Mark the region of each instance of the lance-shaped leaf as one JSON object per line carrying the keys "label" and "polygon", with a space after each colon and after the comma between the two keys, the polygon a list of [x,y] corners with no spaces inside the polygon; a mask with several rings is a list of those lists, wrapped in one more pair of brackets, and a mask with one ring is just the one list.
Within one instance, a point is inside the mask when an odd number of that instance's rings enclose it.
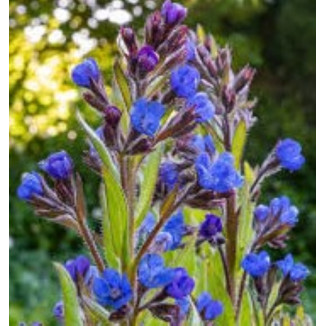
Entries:
{"label": "lance-shaped leaf", "polygon": [[251,325],[254,318],[253,312],[252,309],[250,296],[248,292],[245,292],[242,299],[240,314],[239,319],[239,325]]}
{"label": "lance-shaped leaf", "polygon": [[66,269],[62,265],[58,263],[53,263],[58,273],[60,281],[62,291],[62,295],[64,307],[64,324],[66,325],[83,326],[83,323],[81,317],[76,288],[74,283]]}
{"label": "lance-shaped leaf", "polygon": [[234,157],[235,161],[235,166],[237,170],[239,170],[241,164],[244,148],[246,141],[247,131],[245,121],[241,120],[236,128],[233,139],[232,144],[232,153]]}
{"label": "lance-shaped leaf", "polygon": [[120,61],[115,61],[113,68],[114,72],[114,77],[117,85],[121,94],[125,107],[126,111],[129,111],[132,105],[132,99],[130,90],[127,78],[119,62]]}
{"label": "lance-shaped leaf", "polygon": [[112,238],[110,241],[104,240],[104,242],[109,244],[111,240],[112,248],[105,248],[106,251],[110,250],[114,250],[117,256],[128,261],[128,253],[123,247],[128,241],[129,234],[124,230],[128,230],[128,210],[125,195],[120,183],[120,177],[112,158],[105,145],[92,129],[85,121],[79,113],[77,113],[78,120],[86,133],[89,137],[102,162],[102,175],[105,187],[106,200],[107,206],[107,215],[102,217],[109,220],[104,222],[108,224],[103,228],[107,231],[103,236]]}
{"label": "lance-shaped leaf", "polygon": [[156,150],[149,155],[148,160],[143,169],[143,179],[141,183],[140,191],[140,195],[137,203],[136,210],[136,215],[137,217],[136,222],[138,227],[142,222],[147,213],[150,208],[157,180],[159,168],[160,163],[162,154],[162,146],[159,146]]}

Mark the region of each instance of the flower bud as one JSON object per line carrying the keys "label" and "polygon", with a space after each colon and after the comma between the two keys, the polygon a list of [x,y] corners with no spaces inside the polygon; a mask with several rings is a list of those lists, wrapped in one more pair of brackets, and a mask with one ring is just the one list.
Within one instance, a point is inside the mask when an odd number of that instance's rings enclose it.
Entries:
{"label": "flower bud", "polygon": [[241,91],[244,87],[250,84],[255,74],[255,69],[252,68],[247,66],[248,67],[244,67],[235,78],[233,84],[233,88],[236,93]]}
{"label": "flower bud", "polygon": [[138,66],[142,74],[143,73],[149,72],[151,71],[155,68],[159,61],[159,57],[158,55],[151,46],[147,45],[142,47],[139,51],[137,55]]}
{"label": "flower bud", "polygon": [[129,27],[121,27],[120,29],[120,33],[121,37],[125,44],[128,50],[130,56],[136,53],[137,51],[137,46],[135,34],[133,29]]}
{"label": "flower bud", "polygon": [[117,107],[113,106],[107,106],[104,112],[104,117],[107,124],[108,124],[114,129],[117,127],[120,121],[122,113],[121,112]]}
{"label": "flower bud", "polygon": [[172,3],[170,0],[166,0],[163,4],[161,11],[161,13],[163,17],[166,24],[172,26],[182,22],[185,18],[187,14],[187,9],[180,4],[176,3]]}
{"label": "flower bud", "polygon": [[91,88],[92,84],[92,82],[98,82],[100,79],[100,75],[101,77],[100,71],[96,62],[93,58],[90,58],[85,60],[81,63],[76,66],[72,71],[72,78],[75,84],[76,84],[81,87],[90,88]]}

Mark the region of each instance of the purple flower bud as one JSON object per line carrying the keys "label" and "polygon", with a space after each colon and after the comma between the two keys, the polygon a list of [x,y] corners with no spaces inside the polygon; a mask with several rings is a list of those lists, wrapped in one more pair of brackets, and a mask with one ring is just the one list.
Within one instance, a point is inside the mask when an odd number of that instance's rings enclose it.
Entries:
{"label": "purple flower bud", "polygon": [[73,167],[73,163],[71,158],[64,150],[59,152],[52,154],[44,160],[40,162],[39,163],[39,167],[53,178],[57,180],[63,180],[67,179],[72,175]]}
{"label": "purple flower bud", "polygon": [[90,263],[87,257],[81,255],[74,259],[68,260],[65,264],[66,269],[69,273],[72,279],[76,282],[78,278],[78,274],[81,277],[85,277],[90,267]]}
{"label": "purple flower bud", "polygon": [[161,11],[162,17],[163,15],[164,20],[167,25],[175,25],[182,22],[185,18],[187,14],[187,9],[180,4],[171,2],[170,0],[166,0],[163,4]]}
{"label": "purple flower bud", "polygon": [[121,27],[120,30],[120,34],[129,52],[129,54],[133,54],[137,52],[137,46],[135,34],[133,29],[129,27]]}
{"label": "purple flower bud", "polygon": [[120,121],[122,113],[121,112],[117,107],[113,106],[109,106],[105,109],[104,114],[104,116],[106,121],[112,128],[116,128]]}
{"label": "purple flower bud", "polygon": [[302,149],[300,144],[297,142],[293,140],[288,138],[279,142],[276,147],[275,153],[278,160],[279,160],[280,164],[282,167],[291,171],[299,170],[305,162],[305,159],[301,152]]}
{"label": "purple flower bud", "polygon": [[100,71],[96,62],[93,58],[90,58],[85,60],[81,63],[76,66],[72,71],[72,78],[75,84],[82,87],[89,88],[91,87],[92,79],[94,82],[98,82],[100,78]]}
{"label": "purple flower bud", "polygon": [[165,289],[167,294],[172,297],[176,299],[180,299],[185,297],[189,295],[192,291],[194,289],[195,283],[193,279],[188,275],[186,270],[183,268],[176,268],[175,271],[175,275],[173,281],[168,285],[167,285]]}
{"label": "purple flower bud", "polygon": [[34,172],[24,174],[20,185],[17,190],[17,195],[20,199],[24,200],[28,200],[32,199],[33,195],[37,195],[42,196],[44,191],[43,189],[41,176],[36,172],[32,171]]}
{"label": "purple flower bud", "polygon": [[222,223],[221,218],[213,214],[206,214],[205,219],[205,221],[201,224],[199,229],[199,233],[203,238],[210,239],[222,231]]}
{"label": "purple flower bud", "polygon": [[155,68],[159,61],[159,57],[158,55],[151,46],[147,45],[141,48],[137,54],[138,64],[141,70],[142,71],[149,72],[153,70]]}

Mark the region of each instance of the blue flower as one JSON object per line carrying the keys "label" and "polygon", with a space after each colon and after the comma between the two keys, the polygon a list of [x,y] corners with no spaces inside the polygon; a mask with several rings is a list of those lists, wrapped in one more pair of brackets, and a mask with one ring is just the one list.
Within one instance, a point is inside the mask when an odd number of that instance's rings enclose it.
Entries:
{"label": "blue flower", "polygon": [[270,210],[268,206],[264,205],[258,205],[255,210],[254,213],[254,217],[255,215],[256,220],[260,221],[264,221],[268,217]]}
{"label": "blue flower", "polygon": [[165,161],[167,162],[162,163],[160,167],[160,173],[159,171],[160,180],[166,185],[168,190],[170,190],[175,186],[178,181],[178,174],[177,165],[174,163],[170,161]]}
{"label": "blue flower", "polygon": [[163,258],[159,255],[155,254],[146,254],[141,260],[138,269],[138,279],[142,285],[148,288],[157,288],[162,287],[166,285],[172,281],[174,277],[174,269],[165,267]]}
{"label": "blue flower", "polygon": [[28,200],[32,199],[33,195],[35,195],[42,196],[44,192],[42,184],[42,180],[40,175],[36,172],[32,171],[34,172],[27,173],[23,175],[22,181],[20,185],[17,190],[17,195],[20,199],[24,200]]}
{"label": "blue flower", "polygon": [[177,95],[181,97],[188,98],[192,96],[196,93],[200,80],[200,75],[197,69],[189,65],[184,65],[174,69],[171,74],[170,81],[171,86],[173,90]]}
{"label": "blue flower", "polygon": [[183,21],[185,18],[187,14],[187,9],[180,4],[171,2],[170,0],[166,0],[163,4],[162,6],[161,13],[163,17],[166,24],[170,25],[174,25],[179,23]]}
{"label": "blue flower", "polygon": [[199,234],[203,237],[207,239],[209,239],[213,238],[216,234],[221,232],[222,230],[222,223],[221,219],[217,216],[213,214],[207,214],[206,213],[205,220],[200,226],[199,230]]}
{"label": "blue flower", "polygon": [[198,310],[204,320],[213,320],[221,314],[222,314],[223,310],[223,306],[221,302],[213,300],[212,299],[210,294],[206,292],[203,292],[198,298],[196,304]]}
{"label": "blue flower", "polygon": [[74,83],[81,87],[90,88],[91,86],[91,80],[98,82],[100,78],[100,71],[96,62],[93,58],[88,58],[81,63],[76,66],[72,71],[72,79]]}
{"label": "blue flower", "polygon": [[90,267],[90,262],[88,258],[82,255],[81,255],[77,257],[77,258],[69,260],[65,263],[65,267],[66,269],[69,273],[72,279],[76,282],[78,278],[78,276],[84,278],[86,275]]}
{"label": "blue flower", "polygon": [[157,54],[151,46],[146,45],[142,47],[139,51],[137,55],[138,63],[141,69],[142,70],[148,72],[152,71],[156,66],[158,64],[159,58],[158,54]]}
{"label": "blue flower", "polygon": [[212,163],[208,154],[204,152],[197,157],[195,165],[197,173],[199,183],[202,188],[215,191],[222,193],[226,192],[239,187],[243,184],[243,179],[239,173],[235,170],[234,165],[234,160],[232,154],[227,152],[220,154],[216,160]]}
{"label": "blue flower", "polygon": [[276,148],[276,156],[278,159],[282,167],[291,171],[294,171],[300,169],[305,162],[305,158],[304,157],[301,153],[302,148],[300,144],[297,142],[293,140],[288,138],[279,142]]}
{"label": "blue flower", "polygon": [[206,135],[204,136],[200,135],[196,135],[191,138],[191,143],[199,152],[204,152],[204,151],[212,155],[216,152],[215,147],[213,139],[211,135]]}
{"label": "blue flower", "polygon": [[139,132],[145,134],[149,136],[153,136],[159,127],[160,121],[165,112],[164,106],[160,103],[156,101],[149,101],[144,98],[139,98],[133,105],[131,109],[131,122],[134,128]]}
{"label": "blue flower", "polygon": [[120,275],[115,269],[108,268],[103,271],[102,277],[96,277],[93,283],[93,291],[97,301],[102,305],[111,307],[116,310],[127,304],[131,300],[132,296],[132,289],[128,279],[126,275]]}
{"label": "blue flower", "polygon": [[270,258],[267,252],[263,251],[260,251],[262,252],[256,254],[254,253],[247,254],[245,257],[242,261],[241,265],[244,270],[249,274],[254,277],[260,277],[264,275],[269,269],[271,264]]}
{"label": "blue flower", "polygon": [[288,197],[284,196],[278,198],[274,198],[270,203],[270,211],[273,216],[277,216],[278,217],[280,222],[285,225],[293,226],[298,222],[298,218],[297,217],[299,213],[297,207],[293,206],[290,201]]}
{"label": "blue flower", "polygon": [[39,163],[39,167],[48,174],[55,179],[59,180],[63,180],[67,179],[71,176],[73,169],[73,163],[71,158],[65,151],[62,151],[52,154],[44,160],[40,162]]}
{"label": "blue flower", "polygon": [[138,230],[138,237],[143,239],[147,238],[147,237],[154,228],[156,223],[156,221],[155,217],[152,213],[148,213],[141,224]]}
{"label": "blue flower", "polygon": [[277,267],[281,270],[284,276],[286,276],[291,270],[293,268],[294,262],[293,256],[291,254],[287,254],[284,259],[276,262]]}
{"label": "blue flower", "polygon": [[173,250],[179,247],[181,243],[183,235],[184,235],[185,231],[185,227],[183,215],[181,211],[177,212],[177,213],[170,217],[171,218],[167,221],[162,230],[164,232],[171,234],[172,238],[172,242],[168,249],[169,250]]}
{"label": "blue flower", "polygon": [[176,299],[181,299],[187,296],[191,293],[194,288],[195,284],[194,280],[188,275],[186,270],[183,268],[177,268],[174,271],[175,273],[174,277],[171,283],[166,286],[165,289],[166,293],[171,297],[175,298]]}
{"label": "blue flower", "polygon": [[171,233],[162,231],[158,233],[158,234],[155,238],[155,252],[162,252],[170,250],[173,246],[174,244],[174,240]]}
{"label": "blue flower", "polygon": [[285,276],[289,275],[290,279],[294,282],[299,282],[305,279],[309,274],[310,273],[308,269],[304,264],[300,263],[294,263],[293,255],[289,254],[288,253],[283,260],[279,260],[276,264],[280,270],[281,270],[283,275]]}
{"label": "blue flower", "polygon": [[199,92],[192,97],[188,99],[187,104],[188,107],[193,107],[195,108],[195,112],[197,116],[196,121],[200,123],[205,122],[213,118],[215,112],[215,108],[213,103],[210,100],[207,94],[202,92]]}
{"label": "blue flower", "polygon": [[63,301],[58,301],[60,302],[57,302],[53,308],[52,312],[53,312],[54,317],[59,321],[63,321],[64,315],[64,306]]}
{"label": "blue flower", "polygon": [[309,270],[304,264],[300,263],[295,263],[297,264],[294,264],[290,272],[290,279],[295,282],[299,282],[304,280],[309,274],[310,273]]}
{"label": "blue flower", "polygon": [[176,302],[177,306],[179,306],[180,310],[180,315],[181,319],[184,319],[188,313],[190,309],[190,302],[188,298],[184,297],[185,298],[177,299]]}

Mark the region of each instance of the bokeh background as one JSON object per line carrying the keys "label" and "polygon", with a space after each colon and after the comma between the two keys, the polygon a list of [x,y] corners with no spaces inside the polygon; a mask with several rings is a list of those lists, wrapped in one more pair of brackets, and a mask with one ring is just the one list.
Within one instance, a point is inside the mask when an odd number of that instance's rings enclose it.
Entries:
{"label": "bokeh background", "polygon": [[[28,322],[39,320],[48,325],[56,324],[51,314],[52,307],[59,297],[59,285],[51,263],[54,260],[63,261],[83,250],[81,241],[72,233],[34,217],[32,210],[16,198],[15,193],[22,173],[36,168],[36,163],[51,152],[65,148],[73,157],[85,180],[90,216],[98,215],[97,182],[85,169],[79,159],[86,142],[77,126],[73,113],[76,106],[82,107],[78,91],[70,81],[70,68],[86,56],[93,56],[98,60],[108,84],[111,77],[111,64],[116,52],[115,39],[120,24],[132,23],[137,29],[141,27],[148,12],[161,5],[161,1],[145,0],[115,0],[111,1],[93,0],[10,0],[10,211],[10,325],[15,325],[22,320]],[[293,232],[290,248],[297,260],[301,260],[310,267],[312,273],[306,283],[307,291],[303,297],[306,309],[313,317],[315,313],[315,2],[311,0],[193,0],[182,1],[189,9],[188,24],[193,27],[200,23],[215,36],[220,44],[230,44],[233,50],[235,68],[250,62],[258,71],[253,86],[252,95],[259,100],[255,110],[260,122],[253,128],[247,148],[247,158],[254,164],[260,163],[279,137],[290,136],[302,142],[307,162],[300,172],[293,174],[282,172],[265,183],[263,200],[268,201],[275,195],[287,194],[300,209],[300,222]]]}

